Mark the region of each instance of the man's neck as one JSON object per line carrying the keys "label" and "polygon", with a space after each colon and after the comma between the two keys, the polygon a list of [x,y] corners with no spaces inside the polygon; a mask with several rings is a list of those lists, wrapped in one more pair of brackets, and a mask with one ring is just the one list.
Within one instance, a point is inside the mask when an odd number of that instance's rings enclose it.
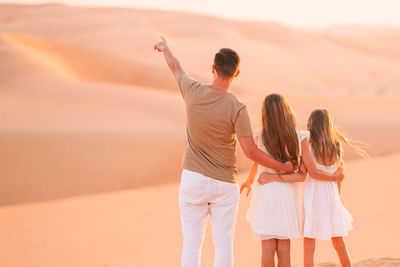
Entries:
{"label": "man's neck", "polygon": [[230,87],[231,81],[230,79],[225,79],[215,78],[213,81],[213,82],[209,87],[217,91],[226,92],[228,92]]}

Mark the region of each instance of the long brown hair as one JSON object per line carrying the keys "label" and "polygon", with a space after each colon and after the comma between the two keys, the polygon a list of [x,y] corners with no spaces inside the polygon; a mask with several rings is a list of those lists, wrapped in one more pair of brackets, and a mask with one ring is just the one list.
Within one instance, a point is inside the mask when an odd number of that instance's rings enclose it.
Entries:
{"label": "long brown hair", "polygon": [[296,129],[296,121],[292,110],[286,99],[282,96],[278,94],[269,94],[264,101],[262,111],[262,124],[263,128],[262,133],[262,140],[267,150],[271,155],[274,158],[282,162],[291,161],[298,167],[299,161],[299,146]]}
{"label": "long brown hair", "polygon": [[343,157],[341,148],[340,141],[346,144],[354,151],[360,155],[366,158],[368,157],[367,153],[358,147],[353,144],[350,140],[337,130],[333,124],[331,117],[329,113],[326,109],[315,109],[309,117],[307,127],[310,132],[310,143],[315,157],[318,162],[327,165],[331,164],[337,157],[339,159],[339,163],[343,165]]}

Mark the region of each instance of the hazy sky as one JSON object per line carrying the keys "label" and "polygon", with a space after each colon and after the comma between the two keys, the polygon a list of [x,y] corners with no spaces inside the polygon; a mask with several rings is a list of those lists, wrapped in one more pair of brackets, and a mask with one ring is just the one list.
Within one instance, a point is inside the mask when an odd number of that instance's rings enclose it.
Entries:
{"label": "hazy sky", "polygon": [[[400,0],[90,0],[86,1],[70,0],[60,0],[56,2],[74,5],[138,7],[142,8],[178,10],[209,14],[230,18],[249,20],[261,20],[274,21],[296,26],[309,26],[320,27],[338,24],[344,24],[348,23],[357,24],[379,24],[400,26]],[[0,2],[29,3],[43,3],[49,1],[31,0],[0,0]]]}

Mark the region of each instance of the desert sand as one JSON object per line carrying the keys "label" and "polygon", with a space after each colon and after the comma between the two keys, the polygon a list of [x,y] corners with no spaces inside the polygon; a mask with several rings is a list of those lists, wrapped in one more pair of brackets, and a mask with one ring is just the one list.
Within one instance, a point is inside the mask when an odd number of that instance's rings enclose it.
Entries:
{"label": "desert sand", "polygon": [[[1,266],[83,266],[178,266],[182,239],[180,232],[178,201],[178,184],[174,183],[167,185],[158,185],[117,192],[107,193],[5,207],[0,209],[0,234],[4,241],[0,245],[1,254],[0,258]],[[399,199],[397,190],[400,186],[400,179],[394,179],[388,165],[394,166],[399,163],[400,153],[366,161],[362,160],[354,160],[347,166],[346,177],[341,193],[344,203],[354,217],[354,228],[346,239],[352,257],[358,266],[399,266],[398,241],[400,237],[400,219],[397,212]],[[235,266],[259,266],[260,256],[260,244],[251,237],[249,225],[245,220],[245,213],[249,205],[249,198],[242,195],[239,211],[235,240]],[[339,262],[329,241],[317,241],[316,262],[324,263],[319,266],[335,266]],[[208,227],[202,258],[204,266],[212,266],[213,250],[211,234]],[[292,261],[294,266],[302,266],[302,248],[301,241],[295,239],[292,243]],[[246,177],[242,174],[241,181]]]}
{"label": "desert sand", "polygon": [[[397,166],[400,162],[400,29],[395,27],[346,25],[322,29],[297,29],[271,22],[242,22],[186,13],[114,8],[80,8],[54,4],[31,6],[2,4],[0,11],[0,234],[6,242],[1,242],[0,266],[178,266],[181,240],[177,199],[181,159],[185,143],[185,109],[175,82],[160,54],[154,52],[153,46],[161,34],[166,37],[188,74],[204,83],[211,82],[211,65],[214,54],[220,47],[232,47],[242,56],[241,73],[234,83],[231,91],[247,104],[255,129],[259,124],[260,106],[264,97],[273,92],[284,94],[296,112],[300,129],[305,127],[308,114],[315,108],[328,108],[337,126],[354,139],[364,142],[371,159],[363,160],[349,150],[345,151],[347,170],[342,194],[346,206],[355,218],[354,229],[347,239],[351,254],[359,266],[398,266],[399,216],[395,211],[400,200]],[[249,227],[243,218],[250,199],[242,197],[235,243],[236,266],[257,266],[259,262],[259,244],[252,239]],[[328,242],[319,242],[315,262],[337,264],[336,256]],[[206,267],[212,263],[212,241],[208,232],[203,259]],[[301,264],[301,242],[293,242],[292,260],[297,265]],[[250,162],[244,158],[239,148],[239,169],[243,180]]]}

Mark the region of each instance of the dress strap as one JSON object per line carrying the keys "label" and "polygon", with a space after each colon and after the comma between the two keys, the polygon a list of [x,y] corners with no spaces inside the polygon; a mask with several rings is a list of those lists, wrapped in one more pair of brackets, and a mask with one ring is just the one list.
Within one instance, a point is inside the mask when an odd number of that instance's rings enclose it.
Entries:
{"label": "dress strap", "polygon": [[309,138],[310,136],[310,132],[307,130],[302,130],[298,131],[298,134],[300,142],[302,142],[305,138]]}

